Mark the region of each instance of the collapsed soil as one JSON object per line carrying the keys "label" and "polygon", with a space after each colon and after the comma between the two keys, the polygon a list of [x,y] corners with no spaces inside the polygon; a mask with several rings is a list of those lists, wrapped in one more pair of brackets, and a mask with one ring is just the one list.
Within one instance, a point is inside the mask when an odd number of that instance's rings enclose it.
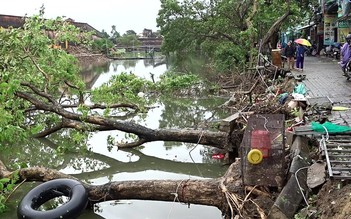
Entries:
{"label": "collapsed soil", "polygon": [[[329,219],[333,218],[334,219],[351,219],[351,185],[349,181],[335,180],[327,180],[327,182],[323,185],[321,189],[318,193],[314,200],[315,202],[316,210],[315,217],[309,217],[312,218]],[[314,204],[312,202],[312,207]]]}

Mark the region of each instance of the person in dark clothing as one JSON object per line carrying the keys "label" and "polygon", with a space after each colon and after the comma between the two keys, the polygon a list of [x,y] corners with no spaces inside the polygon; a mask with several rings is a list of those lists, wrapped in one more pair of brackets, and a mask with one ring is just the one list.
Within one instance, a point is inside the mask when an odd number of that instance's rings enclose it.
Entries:
{"label": "person in dark clothing", "polygon": [[296,68],[299,70],[303,71],[304,61],[304,57],[306,49],[303,45],[298,44],[298,46],[296,50]]}
{"label": "person in dark clothing", "polygon": [[289,41],[287,45],[284,50],[284,54],[287,58],[288,66],[289,71],[290,69],[294,69],[294,61],[295,61],[294,59],[296,51],[296,49],[294,45],[293,46],[292,41]]}

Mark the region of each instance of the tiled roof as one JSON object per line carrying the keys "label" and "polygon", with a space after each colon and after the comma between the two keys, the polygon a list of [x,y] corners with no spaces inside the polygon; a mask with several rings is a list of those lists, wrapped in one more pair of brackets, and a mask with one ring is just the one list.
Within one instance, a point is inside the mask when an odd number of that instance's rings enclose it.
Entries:
{"label": "tiled roof", "polygon": [[[0,14],[0,27],[7,28],[11,27],[18,28],[23,26],[24,22],[24,17],[20,16],[8,15],[4,15]],[[75,22],[72,18],[71,20],[70,18],[66,20],[68,21],[73,25],[79,28],[84,31],[92,31],[96,33],[96,35],[101,37],[103,34],[99,31],[94,28],[88,24],[87,23]]]}
{"label": "tiled roof", "polygon": [[24,23],[24,17],[8,15],[1,15],[0,13],[0,25],[1,27],[6,28],[12,27],[17,28],[21,27]]}

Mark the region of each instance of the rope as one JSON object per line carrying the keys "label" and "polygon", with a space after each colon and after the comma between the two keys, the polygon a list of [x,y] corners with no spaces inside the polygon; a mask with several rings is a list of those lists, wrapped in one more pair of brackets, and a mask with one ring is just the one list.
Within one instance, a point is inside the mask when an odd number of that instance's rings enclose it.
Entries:
{"label": "rope", "polygon": [[[302,189],[303,189],[300,185],[299,181],[297,177],[297,174],[300,170],[305,169],[310,167],[303,167],[299,169],[294,173],[294,174],[296,181],[300,190],[301,194],[302,195],[305,202],[308,208],[309,206],[308,202],[304,194]],[[326,132],[326,140],[322,134],[322,138],[319,143],[320,149],[322,150],[326,149],[325,150],[327,149],[322,147],[323,143],[323,142],[328,141],[329,137],[329,135],[328,131],[326,127],[322,125],[323,129],[324,128]],[[300,156],[299,157],[301,160]]]}
{"label": "rope", "polygon": [[[174,197],[173,203],[177,202],[176,201],[176,200],[180,203],[179,199],[178,198],[178,190],[180,186],[184,180],[190,180],[188,179],[184,179],[180,181],[180,182],[177,186],[176,191],[174,193],[170,193],[170,194],[175,196]],[[173,211],[174,204],[173,204],[168,214],[168,217],[167,218],[169,219],[172,211]]]}
{"label": "rope", "polygon": [[299,181],[297,177],[297,174],[300,170],[310,168],[308,167],[303,167],[299,169],[294,173],[294,174],[296,181],[302,196],[303,196],[303,198],[307,206],[308,208],[309,206],[309,204],[303,192],[303,189],[300,185]]}
{"label": "rope", "polygon": [[327,149],[322,146],[323,145],[325,144],[322,144],[329,140],[329,133],[327,129],[323,124],[322,126],[325,130],[326,133],[325,138],[323,134],[322,137],[320,141],[319,142],[320,151],[326,150]]}
{"label": "rope", "polygon": [[[191,157],[191,153],[199,144],[203,135],[204,131],[201,131],[199,138],[195,146],[189,151],[189,155],[191,159],[195,165],[201,176],[203,177],[203,175],[196,164],[192,156]],[[178,184],[175,192],[169,194],[174,195],[174,199],[173,202],[174,204],[177,200],[180,204],[180,202],[178,198],[178,190],[180,186],[183,182],[185,179],[182,180],[181,180],[179,184]],[[168,214],[168,219],[170,218],[171,213],[173,210],[174,205],[173,204]],[[186,179],[187,180],[188,180],[190,179]]]}
{"label": "rope", "polygon": [[200,134],[200,136],[198,142],[196,144],[189,152],[190,157],[191,157],[191,153],[198,145],[203,135],[204,131],[203,130]]}
{"label": "rope", "polygon": [[268,119],[265,117],[261,115],[258,115],[265,120],[265,121],[264,125],[263,125],[267,132],[268,131],[269,131],[267,127],[266,126],[268,122]]}
{"label": "rope", "polygon": [[191,152],[197,147],[200,142],[204,132],[203,130],[200,134],[199,140],[198,141],[196,145],[189,151],[189,155],[192,161],[195,165],[198,171],[201,176],[202,178],[203,176],[203,175],[198,167],[195,162],[192,156],[191,157]]}

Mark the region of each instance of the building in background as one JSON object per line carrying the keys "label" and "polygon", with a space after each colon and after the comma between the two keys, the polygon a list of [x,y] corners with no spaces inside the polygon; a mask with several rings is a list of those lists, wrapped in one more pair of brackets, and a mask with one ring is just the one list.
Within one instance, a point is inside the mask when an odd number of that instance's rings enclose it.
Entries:
{"label": "building in background", "polygon": [[[22,27],[25,21],[25,17],[20,16],[8,15],[1,15],[0,13],[0,28],[4,28],[6,29],[11,27],[14,28],[18,28]],[[102,33],[91,26],[89,24],[80,22],[76,22],[72,19],[69,18],[65,20],[78,28],[82,31],[85,32],[92,32],[93,34],[92,36],[94,41],[95,40],[103,37]],[[55,33],[52,31],[47,31],[48,36],[52,39],[55,37]],[[62,46],[67,49],[69,45],[68,41],[61,44],[63,45],[53,45],[56,46]]]}

